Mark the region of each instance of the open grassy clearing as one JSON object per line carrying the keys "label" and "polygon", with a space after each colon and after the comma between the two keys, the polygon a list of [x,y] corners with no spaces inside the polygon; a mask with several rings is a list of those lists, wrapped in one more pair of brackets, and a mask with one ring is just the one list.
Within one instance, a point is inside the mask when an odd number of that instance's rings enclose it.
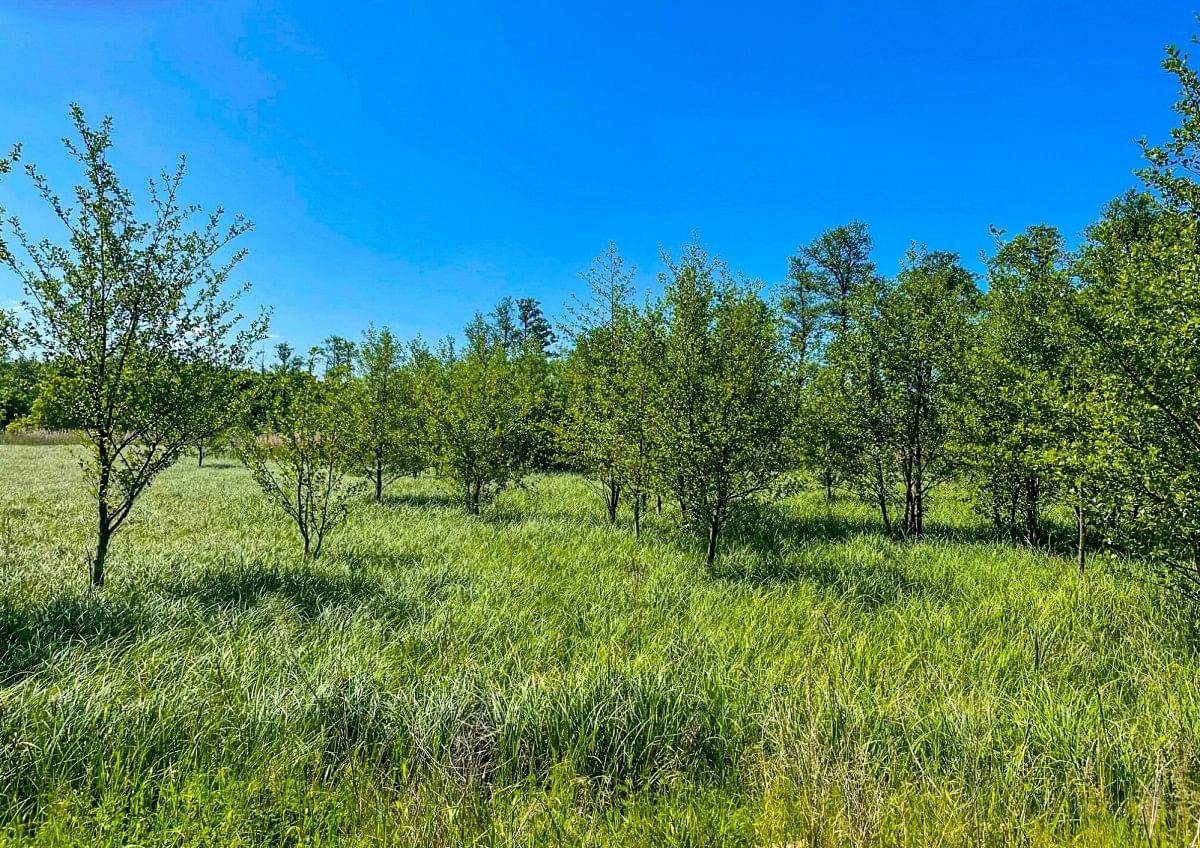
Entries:
{"label": "open grassy clearing", "polygon": [[1190,632],[1150,588],[1099,569],[1080,578],[1070,561],[995,544],[968,510],[947,498],[934,509],[929,541],[907,547],[879,536],[869,510],[844,501],[829,509],[816,494],[794,498],[730,529],[719,577],[704,574],[701,544],[651,515],[644,541],[604,525],[599,497],[582,478],[539,476],[528,491],[509,491],[483,519],[469,519],[432,479],[403,480],[380,508],[364,502],[317,563],[303,563],[290,525],[270,511],[243,468],[223,460],[201,470],[182,463],[156,483],[115,548],[108,588],[89,591],[83,567],[92,517],[69,447],[1,446],[0,455],[0,829],[4,841],[39,844],[754,845],[1188,845],[1197,832],[1200,666]]}

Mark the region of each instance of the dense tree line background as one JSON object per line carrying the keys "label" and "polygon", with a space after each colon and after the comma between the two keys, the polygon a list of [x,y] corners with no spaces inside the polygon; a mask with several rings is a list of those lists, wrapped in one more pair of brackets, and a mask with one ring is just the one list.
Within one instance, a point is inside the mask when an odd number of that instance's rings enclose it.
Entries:
{"label": "dense tree line background", "polygon": [[[25,283],[27,308],[3,320],[7,352],[0,366],[0,415],[6,428],[78,428],[89,448],[84,464],[97,499],[97,539],[89,573],[101,585],[109,541],[155,476],[191,450],[235,449],[269,498],[295,523],[306,555],[315,556],[356,498],[382,500],[390,483],[402,475],[432,472],[446,480],[472,515],[537,470],[572,469],[595,479],[605,517],[639,535],[647,510],[670,511],[703,539],[709,567],[718,555],[722,530],[741,508],[814,484],[830,499],[852,495],[873,505],[886,532],[911,540],[923,536],[931,492],[952,481],[1002,535],[1031,546],[1062,545],[1065,516],[1079,569],[1099,550],[1139,563],[1186,596],[1200,598],[1200,187],[1194,176],[1200,138],[1200,79],[1174,48],[1164,64],[1180,83],[1179,126],[1164,145],[1146,147],[1141,189],[1114,199],[1074,251],[1055,227],[1039,225],[1013,235],[999,231],[982,280],[950,253],[913,245],[895,278],[878,273],[867,225],[854,221],[820,234],[791,257],[787,282],[770,290],[737,274],[696,244],[665,256],[658,295],[637,299],[631,269],[611,244],[584,276],[590,290],[556,331],[535,299],[505,300],[467,325],[464,336],[432,346],[372,326],[359,341],[333,337],[304,354],[279,343],[272,364],[252,363],[252,352],[266,337],[266,316],[243,321],[228,285],[248,222],[180,205],[181,169],[150,185],[150,217],[142,218],[108,162],[109,123],[93,128],[74,110],[78,141],[69,145],[87,176],[67,206],[32,166],[26,171],[68,232],[62,244],[30,238],[13,219],[0,234],[0,257]],[[18,147],[0,166],[9,172],[21,159]]]}

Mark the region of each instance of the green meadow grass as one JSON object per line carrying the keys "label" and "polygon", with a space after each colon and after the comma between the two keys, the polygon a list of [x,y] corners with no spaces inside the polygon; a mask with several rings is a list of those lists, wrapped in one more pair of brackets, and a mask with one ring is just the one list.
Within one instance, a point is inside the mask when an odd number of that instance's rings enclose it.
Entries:
{"label": "green meadow grass", "polygon": [[829,507],[814,493],[757,512],[729,531],[718,575],[706,574],[697,542],[654,516],[642,541],[605,525],[598,494],[581,478],[554,474],[505,494],[483,519],[469,519],[433,479],[403,480],[380,507],[364,502],[315,564],[301,561],[292,528],[264,503],[244,469],[225,459],[201,469],[186,461],[159,479],[117,539],[106,589],[89,591],[83,570],[91,516],[78,467],[66,447],[0,446],[0,843],[48,845],[775,845],[780,846],[1195,845],[1200,807],[1200,659],[1189,619],[1152,588],[1098,566],[1080,577],[1069,560],[995,543],[966,508],[947,497],[938,503],[930,540],[909,546],[882,538],[869,510],[846,500]]}

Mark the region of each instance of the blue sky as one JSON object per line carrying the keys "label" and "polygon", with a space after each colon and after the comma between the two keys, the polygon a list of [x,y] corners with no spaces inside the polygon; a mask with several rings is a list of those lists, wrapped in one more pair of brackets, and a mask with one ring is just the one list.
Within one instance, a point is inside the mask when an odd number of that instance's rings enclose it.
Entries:
{"label": "blue sky", "polygon": [[[331,333],[356,337],[369,322],[432,339],[454,332],[505,295],[539,297],[553,316],[583,287],[578,275],[611,238],[638,268],[642,286],[654,287],[660,246],[675,251],[694,235],[738,270],[769,283],[782,279],[796,245],[854,217],[869,224],[881,269],[892,273],[910,241],[959,252],[977,269],[992,224],[1011,231],[1044,221],[1077,235],[1108,199],[1135,183],[1139,136],[1161,139],[1172,125],[1173,86],[1159,66],[1165,44],[1187,42],[1196,28],[1192,7],[1175,2],[649,3],[375,3],[8,0],[0,6],[0,148],[16,141],[64,190],[77,177],[57,142],[70,128],[66,104],[75,100],[93,117],[114,116],[117,163],[128,182],[138,183],[188,154],[187,198],[246,214],[256,223],[239,276],[254,283],[252,301],[274,306],[273,332],[303,349]],[[23,215],[35,232],[55,234],[21,180],[0,183],[0,205]],[[16,281],[0,274],[0,303],[20,298]]]}

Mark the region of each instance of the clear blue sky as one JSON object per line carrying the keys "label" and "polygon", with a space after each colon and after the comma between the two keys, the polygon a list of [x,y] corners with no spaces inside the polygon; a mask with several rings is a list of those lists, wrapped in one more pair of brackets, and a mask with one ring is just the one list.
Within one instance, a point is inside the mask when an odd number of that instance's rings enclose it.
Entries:
{"label": "clear blue sky", "polygon": [[[1011,231],[1045,221],[1076,235],[1109,199],[1134,183],[1138,137],[1161,138],[1173,123],[1174,87],[1159,66],[1165,44],[1186,42],[1196,29],[1192,6],[1171,2],[654,3],[554,4],[427,2],[416,3],[218,2],[8,0],[0,6],[0,147],[16,140],[64,189],[74,177],[57,141],[69,130],[67,103],[77,100],[92,117],[114,116],[117,160],[126,179],[140,182],[186,152],[190,165],[188,198],[244,213],[256,223],[241,276],[255,284],[253,300],[274,305],[273,332],[303,349],[330,333],[355,337],[371,321],[432,339],[454,332],[505,295],[539,297],[554,316],[581,286],[578,275],[611,238],[640,269],[643,286],[654,285],[660,245],[675,251],[694,234],[738,270],[769,283],[781,279],[796,245],[854,217],[870,225],[882,270],[892,273],[910,240],[959,252],[976,268],[993,224]],[[0,183],[0,204],[26,216],[35,231],[44,222],[19,180]],[[0,303],[18,299],[17,284],[0,276]]]}

